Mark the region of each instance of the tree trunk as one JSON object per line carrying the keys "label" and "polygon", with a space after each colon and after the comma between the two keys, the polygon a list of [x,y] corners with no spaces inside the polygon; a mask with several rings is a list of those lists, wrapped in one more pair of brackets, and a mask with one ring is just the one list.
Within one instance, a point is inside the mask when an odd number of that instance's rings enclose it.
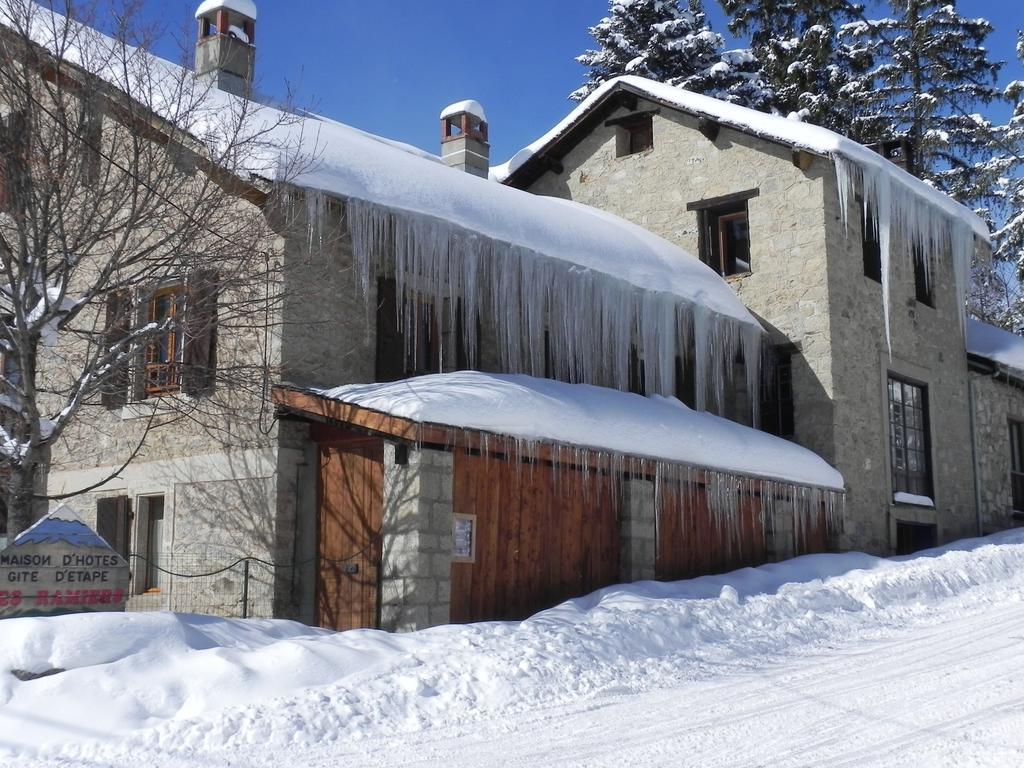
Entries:
{"label": "tree trunk", "polygon": [[29,527],[46,512],[47,503],[44,498],[38,498],[44,495],[48,466],[48,448],[35,448],[25,457],[25,461],[19,465],[11,468],[7,495],[8,509],[8,541],[12,541],[16,536]]}

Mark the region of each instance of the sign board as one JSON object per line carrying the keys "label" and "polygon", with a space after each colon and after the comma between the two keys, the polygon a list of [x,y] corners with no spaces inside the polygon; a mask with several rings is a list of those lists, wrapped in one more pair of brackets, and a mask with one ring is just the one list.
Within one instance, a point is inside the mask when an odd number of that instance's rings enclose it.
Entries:
{"label": "sign board", "polygon": [[471,514],[463,514],[455,513],[453,517],[453,536],[452,561],[457,562],[475,562],[476,530],[476,516]]}
{"label": "sign board", "polygon": [[46,616],[80,612],[124,610],[129,592],[130,571],[128,563],[68,507],[60,507],[17,536],[12,543],[0,552],[0,619],[23,616]]}

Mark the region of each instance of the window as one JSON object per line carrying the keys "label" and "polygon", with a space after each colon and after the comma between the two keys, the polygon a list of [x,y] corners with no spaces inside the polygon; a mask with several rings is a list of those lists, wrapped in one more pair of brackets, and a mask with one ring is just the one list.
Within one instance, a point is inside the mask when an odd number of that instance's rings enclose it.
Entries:
{"label": "window", "polygon": [[186,281],[137,294],[126,290],[113,291],[106,296],[106,321],[102,342],[109,350],[124,344],[134,330],[152,323],[165,326],[159,336],[150,339],[140,348],[124,348],[111,363],[108,375],[101,387],[102,404],[109,409],[122,408],[130,398],[141,399],[171,395],[179,392],[195,397],[206,395],[213,390],[217,363],[217,320],[218,282],[216,274],[208,270],[195,270]]}
{"label": "window", "polygon": [[795,433],[795,420],[792,381],[792,353],[777,350],[774,361],[765,379],[762,389],[761,418],[763,431],[782,437],[792,437]]}
{"label": "window", "polygon": [[915,289],[915,297],[917,301],[928,306],[934,307],[932,271],[922,248],[915,245],[913,249],[913,258]]}
{"label": "window", "polygon": [[748,273],[751,271],[750,255],[750,243],[747,206],[746,200],[741,202],[702,211],[703,218],[701,252],[701,259],[723,276]]}
{"label": "window", "polygon": [[8,544],[8,516],[6,500],[0,497],[0,550],[4,549]]}
{"label": "window", "polygon": [[888,392],[890,438],[890,452],[893,492],[925,497],[930,497],[932,492],[928,419],[927,388],[889,375]]}
{"label": "window", "polygon": [[475,562],[476,546],[476,526],[477,520],[475,514],[468,514],[454,513],[453,518],[452,562],[460,562],[471,563]]}
{"label": "window", "polygon": [[1024,511],[1024,422],[1011,420],[1009,424],[1011,455],[1011,483],[1013,511]]}
{"label": "window", "polygon": [[881,253],[878,223],[871,210],[865,206],[862,221],[862,240],[863,272],[865,276],[877,282],[881,282]]}
{"label": "window", "polygon": [[162,570],[164,551],[164,495],[142,496],[138,500],[139,519],[136,534],[136,551],[143,559],[135,564],[136,583],[135,590],[137,594],[149,591],[160,591],[164,583]]}
{"label": "window", "polygon": [[639,153],[653,148],[653,119],[651,113],[637,116],[628,116],[619,122],[616,131],[616,141],[617,157],[621,157]]}
{"label": "window", "polygon": [[937,544],[937,525],[931,524],[897,521],[896,526],[897,538],[896,555],[909,555],[924,549],[934,548]]}
{"label": "window", "polygon": [[645,363],[636,346],[630,346],[630,354],[628,372],[628,389],[629,393],[644,395],[646,394],[646,370]]}
{"label": "window", "polygon": [[442,313],[437,312],[432,301],[412,291],[407,291],[403,302],[403,313],[398,312],[397,282],[392,278],[383,278],[378,281],[376,372],[376,381],[393,381],[405,378],[465,368],[478,358],[474,351],[479,345],[481,327],[478,317],[475,322],[475,338],[470,338],[463,324],[463,304],[457,300],[454,313],[447,299]]}
{"label": "window", "polygon": [[176,392],[180,389],[181,364],[183,348],[179,317],[183,310],[184,296],[183,286],[179,284],[158,290],[149,297],[146,322],[169,326],[167,330],[147,345],[145,352],[143,387],[145,397],[160,396]]}

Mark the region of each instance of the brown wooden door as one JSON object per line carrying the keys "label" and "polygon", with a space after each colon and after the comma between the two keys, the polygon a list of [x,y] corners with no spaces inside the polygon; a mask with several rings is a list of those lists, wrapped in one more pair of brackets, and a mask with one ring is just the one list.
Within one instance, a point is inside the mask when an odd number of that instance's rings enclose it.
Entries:
{"label": "brown wooden door", "polygon": [[379,627],[379,573],[381,558],[381,516],[383,492],[383,441],[370,439],[320,446],[320,474],[318,536],[317,624],[335,630]]}

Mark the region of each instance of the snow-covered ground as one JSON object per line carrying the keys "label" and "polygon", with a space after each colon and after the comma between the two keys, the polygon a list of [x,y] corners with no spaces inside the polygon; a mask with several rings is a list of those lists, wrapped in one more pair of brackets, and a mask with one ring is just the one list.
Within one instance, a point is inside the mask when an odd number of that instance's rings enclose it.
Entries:
{"label": "snow-covered ground", "polygon": [[[0,765],[132,766],[595,765],[795,766],[800,765],[1024,765],[1024,531],[974,540],[906,560],[885,560],[858,554],[808,556],[790,562],[684,582],[612,587],[554,608],[525,622],[444,627],[400,637],[368,631],[334,634],[287,622],[233,621],[168,614],[96,615],[0,622]],[[23,683],[8,670],[43,673],[56,668],[67,670]]]}

